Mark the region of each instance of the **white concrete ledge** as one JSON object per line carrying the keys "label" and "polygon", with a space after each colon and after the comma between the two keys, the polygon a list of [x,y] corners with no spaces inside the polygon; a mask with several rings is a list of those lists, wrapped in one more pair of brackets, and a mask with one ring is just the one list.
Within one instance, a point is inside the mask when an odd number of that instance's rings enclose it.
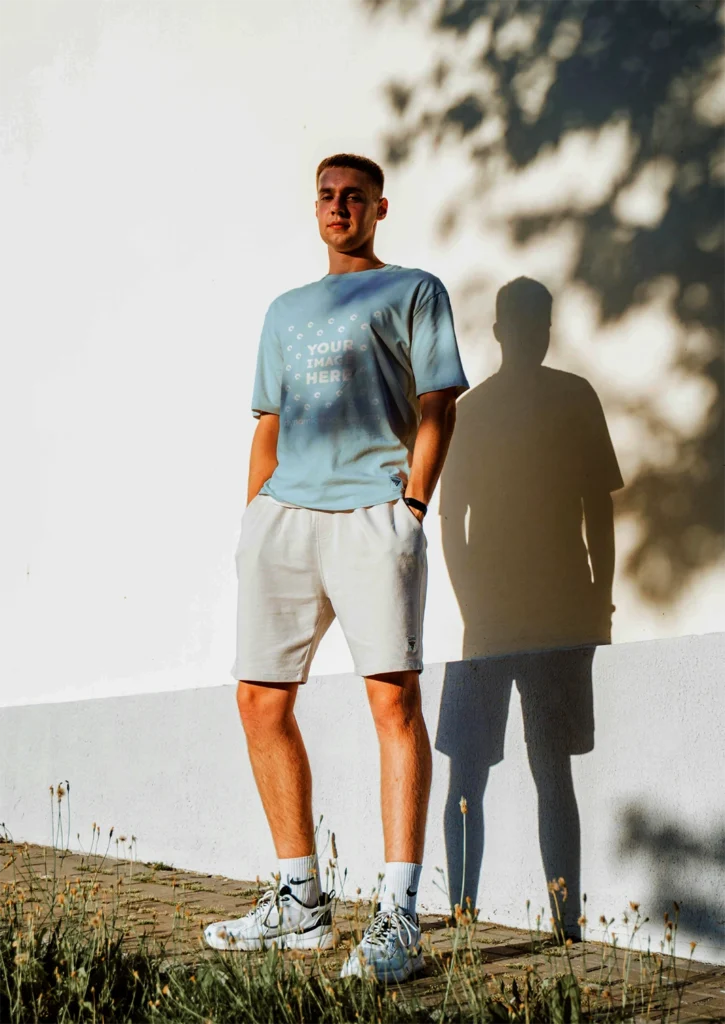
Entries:
{"label": "white concrete ledge", "polygon": [[[460,795],[468,797],[466,891],[473,894],[483,918],[525,928],[529,899],[532,919],[547,902],[542,848],[553,874],[564,863],[570,882],[576,871],[576,817],[567,769],[571,759],[574,796],[581,824],[581,882],[593,935],[600,915],[615,916],[618,942],[627,941],[622,914],[634,900],[651,919],[638,940],[659,950],[664,912],[677,900],[681,906],[678,950],[686,955],[689,941],[697,941],[696,958],[725,963],[725,829],[722,739],[725,723],[722,696],[725,633],[599,648],[592,654],[527,655],[429,666],[423,677],[425,713],[434,746],[434,776],[420,904],[436,911],[448,906],[435,867],[450,870],[455,901],[460,893],[462,860]],[[49,785],[70,780],[70,847],[90,844],[92,822],[138,840],[139,857],[241,878],[268,877],[275,866],[274,852],[250,769],[235,706],[234,686],[0,709],[0,817],[17,840],[51,842]],[[315,814],[323,814],[322,845],[328,828],[336,833],[341,867],[347,867],[346,896],[370,892],[384,861],[378,809],[379,766],[376,740],[360,679],[347,675],[314,678],[299,694],[298,717],[313,762]],[[593,749],[586,721],[590,663],[595,727]],[[538,815],[534,768],[541,797]],[[63,826],[67,833],[67,804],[63,802]],[[523,701],[511,678],[521,682]]]}

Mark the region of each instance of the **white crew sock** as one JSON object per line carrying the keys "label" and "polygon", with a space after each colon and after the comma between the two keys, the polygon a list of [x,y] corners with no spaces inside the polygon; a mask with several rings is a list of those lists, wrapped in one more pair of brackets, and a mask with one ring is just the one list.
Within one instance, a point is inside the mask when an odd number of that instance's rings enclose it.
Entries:
{"label": "white crew sock", "polygon": [[422,868],[420,864],[401,862],[393,862],[385,864],[385,873],[380,892],[379,898],[381,909],[388,910],[398,907],[415,917],[418,885]]}
{"label": "white crew sock", "polygon": [[321,889],[319,883],[319,867],[317,853],[304,857],[279,859],[280,886],[288,885],[295,897],[301,902],[309,906],[314,906],[318,903]]}

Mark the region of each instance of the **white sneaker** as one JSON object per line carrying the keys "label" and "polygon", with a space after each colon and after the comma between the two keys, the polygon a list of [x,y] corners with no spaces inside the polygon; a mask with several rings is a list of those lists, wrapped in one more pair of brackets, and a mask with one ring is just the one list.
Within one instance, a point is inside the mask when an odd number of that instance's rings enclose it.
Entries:
{"label": "white sneaker", "polygon": [[356,976],[373,978],[379,981],[403,981],[422,967],[424,962],[420,944],[421,932],[417,918],[400,909],[390,910],[378,909],[371,923],[366,930],[361,941],[351,953],[342,968],[340,977]]}
{"label": "white sneaker", "polygon": [[291,949],[330,948],[333,944],[332,915],[332,899],[335,893],[322,894],[317,905],[309,907],[297,900],[287,885],[278,890],[268,889],[259,899],[255,907],[242,918],[214,923],[206,928],[204,934],[207,943],[215,949],[248,951],[266,949],[276,945],[280,948]]}

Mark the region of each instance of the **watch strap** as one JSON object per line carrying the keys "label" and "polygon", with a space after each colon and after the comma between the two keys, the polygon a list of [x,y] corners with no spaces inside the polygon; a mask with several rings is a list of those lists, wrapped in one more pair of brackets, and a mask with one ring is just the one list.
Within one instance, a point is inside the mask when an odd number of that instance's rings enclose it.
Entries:
{"label": "watch strap", "polygon": [[413,498],[404,497],[403,499],[406,505],[419,511],[425,516],[428,510],[428,506],[423,502]]}

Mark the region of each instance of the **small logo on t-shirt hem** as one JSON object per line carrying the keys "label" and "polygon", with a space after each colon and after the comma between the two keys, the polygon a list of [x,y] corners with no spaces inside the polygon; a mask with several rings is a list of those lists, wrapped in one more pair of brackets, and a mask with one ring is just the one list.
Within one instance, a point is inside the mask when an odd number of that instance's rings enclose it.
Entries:
{"label": "small logo on t-shirt hem", "polygon": [[416,635],[407,635],[407,651],[414,654],[417,650],[418,644]]}

